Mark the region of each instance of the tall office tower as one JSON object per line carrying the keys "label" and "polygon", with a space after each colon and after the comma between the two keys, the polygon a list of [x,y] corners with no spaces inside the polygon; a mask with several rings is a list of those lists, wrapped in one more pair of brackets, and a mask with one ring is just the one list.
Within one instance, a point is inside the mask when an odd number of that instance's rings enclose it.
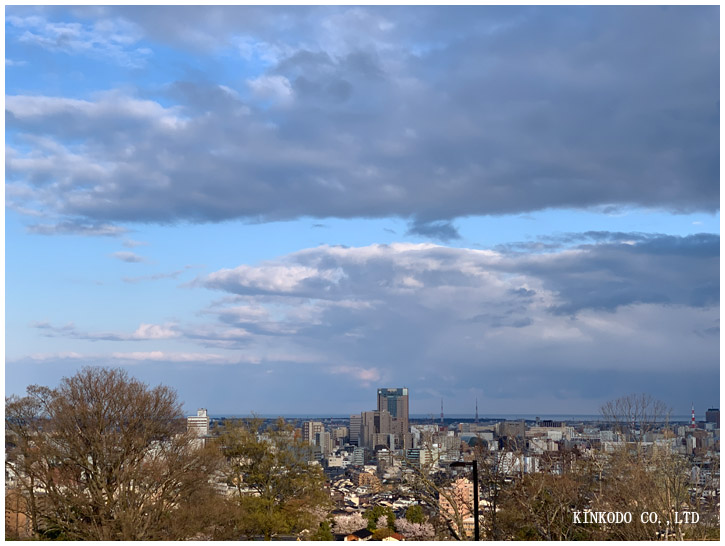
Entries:
{"label": "tall office tower", "polygon": [[198,436],[205,436],[209,435],[210,419],[205,408],[199,408],[196,416],[187,417],[187,431],[192,432]]}
{"label": "tall office tower", "polygon": [[393,419],[390,413],[386,410],[374,411],[364,412],[361,414],[362,420],[362,429],[360,437],[360,445],[371,449],[375,447],[376,434],[387,435],[394,432],[393,427]]}
{"label": "tall office tower", "polygon": [[719,409],[717,408],[709,408],[706,412],[706,422],[711,423],[716,423],[717,428],[719,428]]}
{"label": "tall office tower", "polygon": [[360,414],[356,415],[350,415],[349,438],[349,444],[356,446],[361,446],[360,439],[362,428],[362,418]]}
{"label": "tall office tower", "polygon": [[302,437],[303,443],[314,444],[315,438],[315,434],[320,432],[324,432],[324,427],[323,423],[319,422],[312,421],[308,421],[303,423],[302,430]]}
{"label": "tall office tower", "polygon": [[377,407],[378,411],[387,410],[396,421],[396,428],[395,432],[402,438],[405,433],[410,432],[409,423],[409,397],[407,388],[380,388],[377,392]]}

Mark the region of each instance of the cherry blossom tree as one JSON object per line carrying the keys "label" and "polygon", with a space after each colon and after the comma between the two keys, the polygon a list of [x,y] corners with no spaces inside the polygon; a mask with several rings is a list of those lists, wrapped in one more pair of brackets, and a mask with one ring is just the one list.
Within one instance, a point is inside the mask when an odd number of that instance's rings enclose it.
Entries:
{"label": "cherry blossom tree", "polygon": [[347,535],[359,530],[367,527],[369,521],[360,513],[354,513],[349,515],[342,515],[334,517],[332,530],[334,534],[342,534]]}
{"label": "cherry blossom tree", "polygon": [[400,518],[395,520],[395,526],[396,530],[409,540],[432,540],[435,536],[434,526],[427,522],[421,523],[413,523],[404,518]]}

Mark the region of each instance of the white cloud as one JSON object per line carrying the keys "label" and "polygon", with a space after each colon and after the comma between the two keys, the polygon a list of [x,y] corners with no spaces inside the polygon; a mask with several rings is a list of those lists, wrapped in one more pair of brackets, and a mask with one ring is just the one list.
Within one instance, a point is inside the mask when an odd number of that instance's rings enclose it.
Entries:
{"label": "white cloud", "polygon": [[149,244],[148,242],[138,241],[130,239],[125,239],[122,243],[124,247],[130,248],[134,248],[138,246],[145,246]]}
{"label": "white cloud", "polygon": [[161,325],[155,324],[141,323],[137,329],[131,333],[107,332],[85,332],[77,329],[72,322],[60,327],[54,326],[46,321],[35,321],[30,324],[34,328],[41,329],[48,337],[66,337],[96,341],[104,340],[109,341],[135,341],[168,339],[180,337],[181,333],[177,328],[177,324],[169,323]]}
{"label": "white cloud", "polygon": [[259,292],[284,293],[297,293],[311,283],[318,283],[333,284],[338,283],[343,275],[340,270],[318,270],[317,268],[298,265],[271,265],[260,267],[240,266],[234,269],[226,269],[210,274],[206,279],[207,285],[223,287],[236,286],[241,289]]}
{"label": "white cloud", "polygon": [[279,102],[283,104],[289,103],[292,99],[294,94],[292,87],[289,81],[286,77],[279,75],[264,75],[257,78],[247,80],[247,83],[254,94],[258,97],[264,100],[269,99]]}
{"label": "white cloud", "polygon": [[5,18],[11,30],[20,32],[18,39],[22,43],[35,45],[53,51],[84,55],[95,58],[108,59],[124,67],[137,68],[144,66],[151,52],[146,48],[133,46],[141,39],[140,30],[135,25],[122,19],[100,19],[93,24],[53,22],[39,16],[22,17],[11,15]]}
{"label": "white cloud", "polygon": [[115,352],[110,354],[111,358],[118,360],[145,361],[182,362],[222,362],[227,363],[231,362],[229,358],[220,354],[206,353],[193,353],[177,352],[155,351],[147,351],[143,352]]}
{"label": "white cloud", "polygon": [[[75,123],[84,123],[90,120],[107,120],[123,118],[127,120],[138,120],[147,121],[164,129],[177,129],[184,126],[185,120],[178,115],[179,109],[174,107],[166,108],[154,101],[134,98],[115,91],[97,93],[95,101],[58,97],[23,95],[10,95],[6,97],[6,110],[14,116],[18,121],[32,121],[36,119],[42,119],[46,122],[48,117],[69,116]],[[50,145],[52,141],[46,139],[46,144]]]}
{"label": "white cloud", "polygon": [[135,339],[152,340],[173,338],[179,336],[179,333],[174,328],[167,325],[145,324],[141,324],[137,330],[132,334],[131,338]]}
{"label": "white cloud", "polygon": [[381,380],[382,376],[381,372],[375,368],[369,368],[349,366],[336,366],[329,369],[329,371],[334,374],[344,374],[362,382],[363,386],[366,386]]}
{"label": "white cloud", "polygon": [[139,263],[147,261],[145,258],[134,253],[129,251],[120,251],[112,253],[111,256],[125,262],[130,263]]}
{"label": "white cloud", "polygon": [[40,361],[57,360],[77,360],[85,358],[87,356],[80,353],[72,351],[68,351],[64,352],[59,352],[53,353],[49,352],[43,353],[33,353],[25,357],[32,360]]}

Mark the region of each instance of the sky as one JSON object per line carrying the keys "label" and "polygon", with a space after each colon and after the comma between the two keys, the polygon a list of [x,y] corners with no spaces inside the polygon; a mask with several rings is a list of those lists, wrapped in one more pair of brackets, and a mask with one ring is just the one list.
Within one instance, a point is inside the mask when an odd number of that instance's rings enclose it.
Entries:
{"label": "sky", "polygon": [[606,400],[645,391],[685,415],[694,401],[698,414],[719,403],[719,7],[547,7],[385,7],[5,6],[5,101],[6,395],[23,393],[29,384],[55,385],[85,365],[118,366],[151,385],[162,383],[176,389],[187,413],[204,406],[212,414],[348,414],[375,409],[377,387],[409,387],[411,414],[453,414],[478,413],[595,414]]}

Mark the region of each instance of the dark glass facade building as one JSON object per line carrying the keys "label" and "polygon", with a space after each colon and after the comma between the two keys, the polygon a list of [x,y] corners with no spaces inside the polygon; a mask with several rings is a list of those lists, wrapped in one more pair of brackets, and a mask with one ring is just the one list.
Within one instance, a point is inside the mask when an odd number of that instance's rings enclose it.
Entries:
{"label": "dark glass facade building", "polygon": [[380,388],[377,392],[377,407],[378,411],[387,410],[395,420],[397,420],[399,428],[399,433],[409,432],[409,397],[407,388]]}

